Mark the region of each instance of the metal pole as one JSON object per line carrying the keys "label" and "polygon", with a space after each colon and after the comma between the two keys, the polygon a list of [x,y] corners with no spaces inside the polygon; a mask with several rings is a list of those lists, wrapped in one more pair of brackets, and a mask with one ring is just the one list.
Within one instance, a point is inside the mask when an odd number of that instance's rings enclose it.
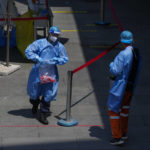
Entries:
{"label": "metal pole", "polygon": [[52,11],[49,7],[49,2],[50,1],[46,0],[46,7],[48,11],[48,19],[49,27],[53,26],[53,15]]}
{"label": "metal pole", "polygon": [[10,36],[10,0],[8,0],[7,5],[7,41],[6,54],[6,65],[8,68],[9,64],[9,50]]}
{"label": "metal pole", "polygon": [[100,0],[100,21],[98,21],[94,24],[99,25],[107,25],[111,23],[109,23],[104,21],[105,19],[105,0]]}
{"label": "metal pole", "polygon": [[72,91],[72,74],[73,76],[72,71],[68,71],[68,77],[67,90],[67,97],[66,110],[66,121],[70,121],[71,117],[70,118],[71,114],[71,105]]}
{"label": "metal pole", "polygon": [[62,119],[58,121],[58,123],[59,125],[69,127],[70,126],[74,126],[78,124],[78,121],[76,119],[72,119],[71,116],[71,105],[72,91],[72,82],[73,72],[72,71],[68,71],[68,75],[67,88],[67,95],[66,110],[66,119]]}
{"label": "metal pole", "polygon": [[53,16],[54,18],[52,11],[50,7],[49,11],[48,15],[49,14],[48,16],[49,20],[49,25],[50,27],[53,26]]}
{"label": "metal pole", "polygon": [[100,9],[101,22],[104,22],[104,0],[101,0],[100,6],[101,10]]}

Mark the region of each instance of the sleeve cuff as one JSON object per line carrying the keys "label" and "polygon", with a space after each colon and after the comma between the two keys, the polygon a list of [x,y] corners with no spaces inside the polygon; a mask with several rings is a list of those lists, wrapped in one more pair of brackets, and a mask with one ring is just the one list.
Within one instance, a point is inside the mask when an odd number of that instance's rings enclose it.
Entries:
{"label": "sleeve cuff", "polygon": [[35,58],[36,58],[37,61],[39,58],[38,54]]}

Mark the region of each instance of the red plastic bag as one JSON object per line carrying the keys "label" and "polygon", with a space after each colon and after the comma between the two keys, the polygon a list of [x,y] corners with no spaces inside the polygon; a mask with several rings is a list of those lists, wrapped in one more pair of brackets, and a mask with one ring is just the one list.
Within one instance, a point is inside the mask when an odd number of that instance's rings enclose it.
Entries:
{"label": "red plastic bag", "polygon": [[47,72],[45,75],[41,75],[40,78],[40,83],[42,84],[51,82],[55,82],[56,80],[50,76],[49,76]]}

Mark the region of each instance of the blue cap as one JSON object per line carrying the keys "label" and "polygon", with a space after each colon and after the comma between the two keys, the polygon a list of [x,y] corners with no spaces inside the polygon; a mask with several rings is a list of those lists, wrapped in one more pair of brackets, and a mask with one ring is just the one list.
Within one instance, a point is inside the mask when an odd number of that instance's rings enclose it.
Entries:
{"label": "blue cap", "polygon": [[130,31],[126,30],[122,32],[121,32],[120,36],[121,38],[121,42],[127,44],[131,44],[133,40],[133,35]]}
{"label": "blue cap", "polygon": [[61,33],[60,29],[56,26],[52,26],[51,28],[50,26],[49,33],[54,34],[61,34]]}

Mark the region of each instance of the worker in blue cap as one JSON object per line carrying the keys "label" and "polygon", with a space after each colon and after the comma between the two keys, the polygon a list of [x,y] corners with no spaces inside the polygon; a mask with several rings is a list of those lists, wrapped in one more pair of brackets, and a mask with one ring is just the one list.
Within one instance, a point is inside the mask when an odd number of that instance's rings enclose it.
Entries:
{"label": "worker in blue cap", "polygon": [[28,83],[27,88],[27,92],[30,98],[30,102],[33,106],[32,109],[32,113],[35,114],[37,113],[39,104],[40,104],[40,106],[39,121],[43,123],[44,124],[48,124],[48,122],[47,117],[50,112],[50,103],[52,100],[56,100],[56,96],[57,94],[59,77],[58,74],[57,65],[62,65],[67,63],[68,61],[68,57],[64,46],[58,41],[58,37],[61,33],[60,29],[56,26],[52,26],[49,30],[49,34],[47,38],[40,39],[35,41],[26,48],[25,53],[26,57],[30,60],[31,60],[35,63],[33,66],[29,75]]}
{"label": "worker in blue cap", "polygon": [[110,142],[110,144],[115,145],[120,145],[124,143],[124,140],[128,138],[127,136],[128,126],[128,120],[130,104],[133,93],[135,87],[141,64],[141,59],[140,54],[138,49],[132,45],[133,41],[133,35],[130,31],[126,30],[120,34],[121,40],[121,42],[124,48],[115,58],[113,62],[110,63],[110,69],[111,77],[114,81],[109,96],[107,105],[108,104],[110,120],[112,135],[113,139]]}

